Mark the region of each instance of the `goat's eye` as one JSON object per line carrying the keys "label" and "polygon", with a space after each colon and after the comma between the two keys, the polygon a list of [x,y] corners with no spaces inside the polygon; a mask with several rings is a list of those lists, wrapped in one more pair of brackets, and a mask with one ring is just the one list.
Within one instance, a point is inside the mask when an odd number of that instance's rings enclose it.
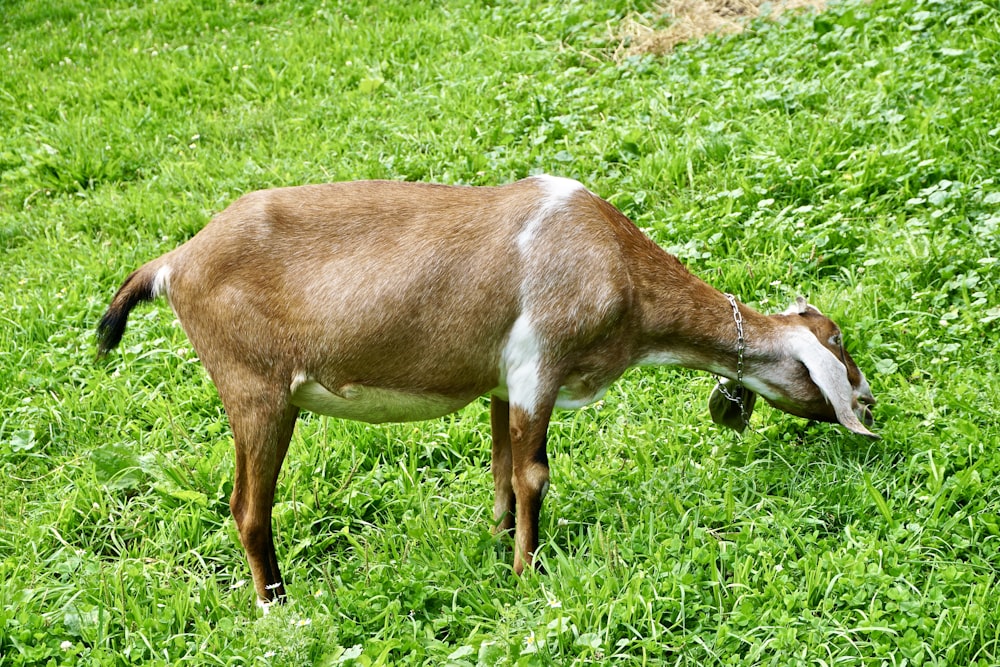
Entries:
{"label": "goat's eye", "polygon": [[832,336],[829,340],[830,345],[839,348],[843,347],[842,335],[838,333]]}

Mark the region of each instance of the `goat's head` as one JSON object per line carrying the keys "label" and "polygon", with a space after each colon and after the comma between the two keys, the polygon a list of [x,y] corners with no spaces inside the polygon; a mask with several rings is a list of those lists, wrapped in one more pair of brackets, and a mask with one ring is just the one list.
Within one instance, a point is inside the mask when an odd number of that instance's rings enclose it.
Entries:
{"label": "goat's head", "polygon": [[[769,317],[778,325],[777,356],[750,369],[741,388],[731,381],[723,381],[728,393],[716,387],[710,399],[710,410],[714,421],[740,431],[746,427],[758,392],[773,406],[787,413],[812,420],[839,423],[851,431],[872,438],[879,438],[865,427],[873,423],[871,408],[875,403],[869,384],[846,349],[839,327],[800,296],[787,311]],[[725,397],[725,393],[732,395],[737,401]]]}

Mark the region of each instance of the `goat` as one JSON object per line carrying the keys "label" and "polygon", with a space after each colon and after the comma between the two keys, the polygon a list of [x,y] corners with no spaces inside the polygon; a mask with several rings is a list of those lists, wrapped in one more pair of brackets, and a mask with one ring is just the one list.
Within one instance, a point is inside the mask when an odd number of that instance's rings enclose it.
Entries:
{"label": "goat", "polygon": [[263,190],[241,196],[186,243],[133,271],[116,293],[98,328],[100,356],[119,344],[131,309],[164,293],[216,387],[231,425],[235,448],[235,476],[230,505],[262,605],[286,596],[272,540],[271,514],[277,478],[300,410],[373,423],[424,420],[451,413],[483,395],[490,395],[495,531],[514,534],[513,571],[518,574],[531,565],[539,540],[539,511],[550,480],[545,438],[553,407],[578,408],[596,400],[630,366],[660,364],[684,366],[729,378],[710,399],[713,420],[741,431],[747,424],[757,393],[778,409],[808,419],[839,423],[852,432],[870,437],[872,390],[845,348],[838,326],[800,298],[787,312],[765,316],[706,284],[642,233],[625,215],[572,179],[537,176],[494,188],[379,181],[350,182]]}

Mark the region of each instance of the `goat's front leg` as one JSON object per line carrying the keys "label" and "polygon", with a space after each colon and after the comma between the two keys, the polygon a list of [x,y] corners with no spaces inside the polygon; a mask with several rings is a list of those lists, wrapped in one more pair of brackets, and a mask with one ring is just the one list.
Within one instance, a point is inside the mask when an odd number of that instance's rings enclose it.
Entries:
{"label": "goat's front leg", "polygon": [[235,473],[230,505],[250,567],[259,603],[266,604],[284,599],[285,591],[274,550],[271,516],[277,478],[290,441],[299,409],[279,399],[268,400],[267,392],[252,397],[240,390],[239,396],[224,393],[223,400],[234,436],[235,452]]}
{"label": "goat's front leg", "polygon": [[510,429],[510,407],[508,402],[493,395],[490,402],[491,413],[492,452],[491,467],[495,491],[494,514],[494,534],[510,533],[515,527],[515,510],[516,504],[513,483],[513,470]]}
{"label": "goat's front leg", "polygon": [[542,501],[549,485],[549,468],[546,450],[546,436],[552,405],[530,411],[515,404],[511,406],[509,416],[512,469],[512,485],[516,499],[514,572],[520,575],[525,568],[531,566],[539,541],[539,518]]}

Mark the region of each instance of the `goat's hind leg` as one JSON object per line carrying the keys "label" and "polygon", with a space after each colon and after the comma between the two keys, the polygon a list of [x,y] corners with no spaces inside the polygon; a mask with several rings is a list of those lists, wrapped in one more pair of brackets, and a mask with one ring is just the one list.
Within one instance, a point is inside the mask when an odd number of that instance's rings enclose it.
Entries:
{"label": "goat's hind leg", "polygon": [[510,428],[510,407],[508,402],[495,396],[491,396],[491,413],[492,451],[491,468],[495,491],[494,514],[494,532],[498,534],[512,533],[515,526],[515,495],[513,487],[513,470]]}
{"label": "goat's hind leg", "polygon": [[287,395],[274,396],[276,392],[265,390],[253,393],[242,387],[234,391],[227,391],[220,386],[220,392],[232,429],[235,447],[235,473],[230,505],[250,567],[259,603],[265,604],[284,599],[285,591],[274,549],[272,527],[272,509],[277,478],[287,451],[299,409],[289,403]]}

